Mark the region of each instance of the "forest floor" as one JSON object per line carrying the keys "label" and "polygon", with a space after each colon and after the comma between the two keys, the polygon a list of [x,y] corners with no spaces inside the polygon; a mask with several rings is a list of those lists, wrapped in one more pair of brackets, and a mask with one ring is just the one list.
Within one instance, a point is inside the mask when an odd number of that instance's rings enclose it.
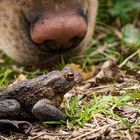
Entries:
{"label": "forest floor", "polygon": [[[44,140],[42,139],[54,140],[58,139],[59,140],[68,139],[72,140],[97,139],[109,140],[114,139],[118,140],[122,139],[131,140],[136,140],[140,139],[140,86],[139,82],[140,78],[140,73],[135,71],[122,69],[112,61],[110,60],[105,62],[97,73],[89,79],[84,81],[79,85],[75,87],[65,95],[64,101],[61,106],[62,108],[67,107],[66,114],[71,118],[65,122],[40,122],[32,123],[33,127],[29,134],[25,134],[14,130],[7,129],[0,132],[0,139],[5,140],[23,139],[36,140]],[[80,72],[84,75],[86,73]],[[78,67],[75,64],[74,67]],[[60,123],[59,125],[56,123]]]}
{"label": "forest floor", "polygon": [[[75,87],[64,96],[64,100],[61,106],[70,119],[65,122],[60,121],[58,122],[34,122],[32,129],[28,135],[12,130],[7,129],[7,130],[2,129],[0,132],[0,140],[14,140],[18,139],[33,140],[73,140],[121,140],[140,140],[140,67],[140,2],[129,0],[121,1],[123,0],[108,0],[110,1],[100,0],[97,22],[93,42],[92,40],[91,46],[84,55],[79,56],[69,61],[69,66],[83,75],[84,79],[81,84]],[[41,70],[37,68],[21,66],[17,64],[7,57],[1,52],[0,55],[0,87],[6,87],[18,80],[35,78],[39,75],[46,74],[49,70]],[[62,56],[62,60],[56,69],[62,69],[66,64]]]}

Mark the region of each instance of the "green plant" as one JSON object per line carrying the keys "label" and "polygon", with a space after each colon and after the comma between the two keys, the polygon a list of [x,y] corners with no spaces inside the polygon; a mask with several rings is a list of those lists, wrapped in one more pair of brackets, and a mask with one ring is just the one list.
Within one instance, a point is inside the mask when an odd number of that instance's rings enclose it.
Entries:
{"label": "green plant", "polygon": [[[140,107],[131,103],[131,101],[133,101],[137,99],[140,100],[140,97],[138,92],[134,93],[129,92],[125,94],[119,97],[120,96],[114,96],[110,95],[106,96],[101,96],[97,97],[94,92],[93,95],[92,99],[87,101],[84,99],[78,97],[72,98],[71,98],[69,102],[67,102],[65,110],[66,114],[69,116],[70,120],[67,124],[68,125],[75,127],[80,127],[84,126],[84,124],[91,121],[92,120],[94,120],[94,116],[95,118],[97,114],[104,114],[102,115],[113,117],[111,118],[122,123],[125,127],[130,129],[133,125],[129,123],[128,119],[120,115],[116,110],[116,108],[121,108],[119,107],[127,106],[133,108],[134,108],[139,111],[140,111]],[[82,104],[79,105],[79,101],[81,103],[82,101]]]}
{"label": "green plant", "polygon": [[12,71],[9,69],[1,69],[0,72],[0,80],[1,78],[0,83],[0,87],[7,87],[9,83],[10,75],[11,77]]}

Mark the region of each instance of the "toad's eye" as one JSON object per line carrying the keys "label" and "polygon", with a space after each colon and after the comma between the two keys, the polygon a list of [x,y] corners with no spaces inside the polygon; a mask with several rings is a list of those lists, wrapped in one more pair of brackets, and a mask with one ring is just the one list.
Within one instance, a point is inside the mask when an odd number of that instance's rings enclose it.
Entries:
{"label": "toad's eye", "polygon": [[67,80],[69,81],[73,81],[74,79],[74,74],[70,72],[66,72],[64,75]]}
{"label": "toad's eye", "polygon": [[69,81],[75,80],[74,79],[74,74],[73,70],[69,67],[64,67],[63,72],[65,78]]}

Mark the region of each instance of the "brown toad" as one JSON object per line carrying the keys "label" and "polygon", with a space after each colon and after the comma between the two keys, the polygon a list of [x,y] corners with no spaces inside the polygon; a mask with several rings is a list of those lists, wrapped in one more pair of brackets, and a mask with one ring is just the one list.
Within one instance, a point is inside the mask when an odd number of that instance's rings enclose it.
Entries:
{"label": "brown toad", "polygon": [[[0,119],[14,119],[14,120],[19,119],[30,119],[35,118],[42,121],[49,120],[66,120],[67,116],[61,111],[60,112],[59,107],[62,101],[64,94],[70,90],[74,85],[80,81],[81,81],[82,77],[79,73],[74,73],[72,69],[68,67],[66,67],[61,71],[53,71],[47,74],[48,75],[43,75],[31,80],[26,80],[12,86],[2,91],[1,90],[0,99]],[[8,121],[4,120],[0,120],[0,123],[9,123],[9,120]]]}

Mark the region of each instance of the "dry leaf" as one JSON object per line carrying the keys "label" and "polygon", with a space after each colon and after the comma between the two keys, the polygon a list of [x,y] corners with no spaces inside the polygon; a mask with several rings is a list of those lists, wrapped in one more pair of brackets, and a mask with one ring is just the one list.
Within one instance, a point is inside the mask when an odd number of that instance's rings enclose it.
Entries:
{"label": "dry leaf", "polygon": [[73,63],[66,65],[68,66],[74,70],[76,72],[80,72],[78,73],[82,74],[83,78],[83,80],[86,80],[92,77],[93,77],[93,76],[95,72],[95,67],[93,66],[90,68],[92,69],[91,72],[87,72],[83,71],[84,70],[80,67],[81,66]]}

